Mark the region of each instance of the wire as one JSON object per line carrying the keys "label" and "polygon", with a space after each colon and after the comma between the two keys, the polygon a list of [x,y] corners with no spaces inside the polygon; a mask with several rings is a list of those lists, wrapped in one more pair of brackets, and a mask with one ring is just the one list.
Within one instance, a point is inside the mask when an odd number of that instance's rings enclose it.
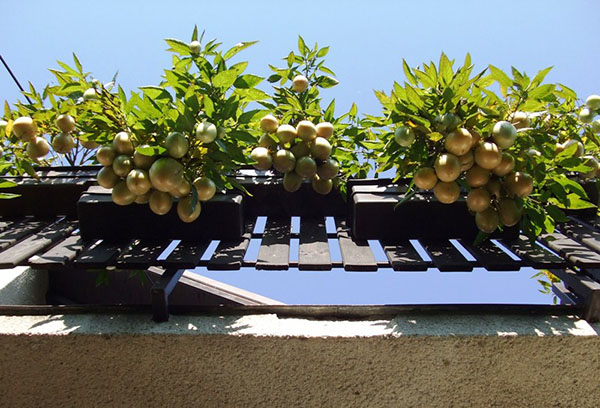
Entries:
{"label": "wire", "polygon": [[[0,55],[0,59],[8,72],[22,93],[24,94],[25,92],[24,88],[23,88],[14,74],[1,54]],[[29,98],[27,95],[24,95],[27,100],[30,104],[34,104],[33,103]]]}

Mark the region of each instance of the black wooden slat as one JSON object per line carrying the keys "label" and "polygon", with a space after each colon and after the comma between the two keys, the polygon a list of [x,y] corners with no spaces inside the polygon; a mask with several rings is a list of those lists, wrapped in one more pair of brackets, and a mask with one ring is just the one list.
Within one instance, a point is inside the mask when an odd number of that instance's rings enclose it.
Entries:
{"label": "black wooden slat", "polygon": [[81,238],[77,233],[68,237],[46,252],[40,255],[36,255],[30,258],[28,262],[32,267],[43,269],[48,269],[58,267],[64,267],[69,262],[73,260],[84,248],[84,244]]}
{"label": "black wooden slat", "polygon": [[567,287],[578,296],[584,299],[585,303],[585,311],[582,317],[589,321],[600,321],[600,283],[596,282],[586,275],[574,271],[568,268],[563,269],[551,269],[550,271],[564,282]]}
{"label": "black wooden slat", "polygon": [[289,253],[291,226],[291,218],[277,218],[269,217],[266,223],[264,232],[256,263],[256,269],[277,270],[285,270],[289,269]]}
{"label": "black wooden slat", "polygon": [[472,271],[473,267],[472,263],[466,260],[457,248],[448,240],[420,240],[421,243],[427,251],[430,256],[435,267],[444,272],[456,272],[460,271],[465,272]]}
{"label": "black wooden slat", "polygon": [[561,255],[576,266],[584,268],[596,268],[600,267],[600,254],[596,253],[574,240],[560,233],[554,232],[556,233],[542,235],[540,238],[549,248]]}
{"label": "black wooden slat", "polygon": [[489,271],[518,271],[522,263],[513,259],[491,241],[487,240],[479,245],[473,245],[465,240],[460,240],[461,245],[467,249],[475,258],[479,264]]}
{"label": "black wooden slat", "polygon": [[562,282],[552,282],[552,292],[561,300],[561,304],[576,304],[581,301],[579,297],[570,291],[568,289]]}
{"label": "black wooden slat", "polygon": [[336,217],[335,220],[337,226],[338,240],[344,268],[347,271],[377,271],[378,265],[367,241],[359,240],[356,241],[351,237],[349,228],[346,227],[346,220]]}
{"label": "black wooden slat", "polygon": [[178,245],[169,255],[165,260],[159,261],[156,263],[167,268],[182,269],[186,269],[195,268],[200,263],[202,256],[210,244],[210,241],[202,242],[181,241]]}
{"label": "black wooden slat", "polygon": [[307,217],[301,217],[300,222],[299,249],[298,266],[299,270],[331,270],[332,267],[325,221],[324,217],[315,218]]}
{"label": "black wooden slat", "polygon": [[528,265],[536,269],[542,269],[561,268],[566,266],[566,261],[552,253],[535,244],[530,242],[526,236],[520,236],[519,240],[509,241],[504,241],[500,240],[501,243],[512,251]]}
{"label": "black wooden slat", "polygon": [[118,267],[124,269],[146,269],[151,266],[157,264],[156,259],[169,244],[172,241],[166,240],[156,241],[136,240],[130,248],[124,252],[120,254],[116,261]]}
{"label": "black wooden slat", "polygon": [[424,261],[408,240],[403,242],[391,243],[382,243],[382,246],[387,257],[392,267],[396,271],[426,271],[431,265],[431,261]]}
{"label": "black wooden slat", "polygon": [[15,224],[8,229],[0,233],[0,250],[5,249],[28,236],[37,232],[49,224],[47,221],[36,220],[32,218],[27,218]]}
{"label": "black wooden slat", "polygon": [[7,218],[0,218],[0,232],[2,232],[9,229],[14,225],[20,221],[24,219],[22,218],[15,219]]}
{"label": "black wooden slat", "polygon": [[12,268],[20,264],[24,261],[38,252],[43,250],[67,236],[75,229],[76,224],[71,221],[60,220],[37,232],[0,253],[0,268]]}
{"label": "black wooden slat", "polygon": [[246,222],[245,231],[240,240],[230,241],[220,241],[220,242],[208,263],[207,269],[212,270],[239,270],[243,264],[243,260],[251,240],[252,233],[255,223],[255,219],[249,222]]}
{"label": "black wooden slat", "polygon": [[569,221],[561,224],[559,227],[561,232],[581,242],[596,252],[600,252],[600,232],[588,226],[586,226],[573,219]]}
{"label": "black wooden slat", "polygon": [[120,253],[129,247],[129,241],[125,242],[110,242],[105,240],[96,245],[95,244],[87,248],[75,259],[74,264],[77,268],[86,269],[106,268],[108,266],[113,266],[116,259]]}

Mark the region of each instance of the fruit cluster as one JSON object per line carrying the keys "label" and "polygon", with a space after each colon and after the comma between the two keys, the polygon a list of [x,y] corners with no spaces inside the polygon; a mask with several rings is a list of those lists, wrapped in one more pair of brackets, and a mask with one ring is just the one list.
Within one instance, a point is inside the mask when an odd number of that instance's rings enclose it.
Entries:
{"label": "fruit cluster", "polygon": [[[163,155],[153,154],[154,147],[143,145],[136,149],[130,133],[121,132],[115,135],[111,145],[100,146],[97,153],[97,161],[104,166],[99,172],[97,178],[99,184],[106,188],[112,188],[112,201],[119,205],[128,205],[134,203],[143,204],[147,203],[152,211],[159,215],[167,214],[172,208],[174,199],[178,199],[177,214],[182,221],[188,223],[197,219],[201,211],[201,202],[210,200],[216,194],[216,185],[211,179],[205,176],[196,177],[192,183],[186,177],[185,161],[195,154],[190,147],[190,142],[187,136],[179,132],[171,132],[164,140],[162,144],[164,151]],[[195,139],[192,144],[205,144],[213,142],[217,137],[218,131],[214,123],[202,122],[195,126]]]}
{"label": "fruit cluster", "polygon": [[[261,119],[260,126],[264,133],[259,140],[259,146],[253,149],[250,155],[256,169],[265,171],[272,168],[283,174],[283,188],[289,192],[294,192],[299,190],[304,180],[311,180],[314,191],[320,194],[326,195],[332,190],[333,180],[337,175],[339,170],[339,163],[330,157],[332,149],[329,139],[333,136],[334,128],[330,122],[321,122],[316,125],[310,121],[306,120],[299,121],[295,127],[289,124],[280,124],[277,118],[269,114]],[[299,90],[305,88],[299,86]]]}
{"label": "fruit cluster", "polygon": [[[586,154],[584,145],[582,143],[575,140],[568,140],[561,144],[557,142],[556,152],[559,153],[565,150],[573,144],[578,144],[573,157],[580,157],[585,165],[592,169],[580,175],[585,179],[589,179],[597,177],[600,173],[600,162],[597,158],[590,154]],[[586,100],[586,105],[580,110],[579,115],[580,121],[586,124],[591,124],[591,129],[593,133],[600,134],[600,119],[593,119],[598,115],[600,115],[600,95],[590,95]]]}
{"label": "fruit cluster", "polygon": [[[512,122],[502,121],[495,123],[489,137],[483,139],[476,130],[457,127],[461,120],[452,113],[447,113],[438,119],[438,129],[445,133],[444,151],[438,154],[432,167],[421,167],[414,174],[413,178],[415,186],[424,190],[433,190],[434,195],[440,202],[448,204],[458,201],[460,193],[459,179],[470,188],[466,201],[469,210],[475,213],[476,226],[483,232],[492,233],[501,224],[505,226],[517,225],[521,217],[521,210],[518,199],[526,197],[533,191],[533,180],[531,176],[521,171],[515,171],[515,159],[507,150],[515,143],[518,128],[529,126],[526,119],[520,115],[514,115],[510,118]],[[395,141],[402,146],[409,146],[416,138],[412,129],[406,126],[400,126],[395,131]]]}

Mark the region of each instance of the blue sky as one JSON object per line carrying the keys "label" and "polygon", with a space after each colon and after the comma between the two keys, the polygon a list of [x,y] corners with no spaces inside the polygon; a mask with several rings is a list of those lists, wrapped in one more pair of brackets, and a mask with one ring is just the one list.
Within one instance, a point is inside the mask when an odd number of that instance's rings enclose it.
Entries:
{"label": "blue sky", "polygon": [[[189,40],[194,24],[206,32],[206,38],[216,37],[227,46],[246,40],[260,40],[258,44],[239,55],[250,62],[248,72],[265,76],[269,74],[267,64],[279,64],[282,57],[295,48],[298,33],[310,44],[329,45],[328,66],[336,72],[340,85],[321,94],[327,103],[333,97],[340,114],[356,102],[361,113],[378,114],[379,106],[372,89],[390,90],[394,80],[403,81],[401,62],[404,57],[411,66],[437,59],[442,51],[460,63],[469,51],[477,69],[492,64],[507,70],[512,65],[531,74],[548,66],[555,66],[546,81],[563,83],[572,88],[583,98],[592,93],[600,93],[599,67],[600,1],[461,1],[453,2],[431,1],[318,1],[289,2],[257,1],[206,2],[192,1],[72,1],[50,2],[37,0],[24,2],[3,2],[0,35],[3,40],[0,51],[20,80],[41,87],[52,79],[46,68],[56,68],[56,60],[71,61],[71,52],[78,54],[86,70],[107,82],[118,69],[118,81],[126,90],[157,83],[163,70],[171,61],[163,39],[169,37]],[[371,303],[379,297],[382,303],[403,302],[423,284],[436,284],[437,293],[418,295],[425,301],[481,301],[482,294],[501,301],[540,301],[536,286],[527,274],[490,275],[464,282],[458,273],[450,277],[398,274],[384,271],[365,277],[340,273],[322,274],[290,272],[253,274],[230,273],[221,279],[235,283],[245,279],[252,290],[280,293],[291,286],[295,289],[281,296],[265,293],[280,300],[304,303],[327,303],[327,288],[341,288],[333,303]],[[5,71],[0,69],[0,100],[16,101],[20,95]],[[472,284],[492,289],[479,292]]]}

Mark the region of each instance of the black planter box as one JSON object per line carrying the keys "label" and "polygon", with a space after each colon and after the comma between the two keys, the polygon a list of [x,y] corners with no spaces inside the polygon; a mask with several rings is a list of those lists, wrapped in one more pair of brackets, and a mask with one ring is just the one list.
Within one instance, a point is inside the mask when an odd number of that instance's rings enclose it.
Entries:
{"label": "black planter box", "polygon": [[[449,239],[459,239],[474,240],[478,233],[474,217],[468,210],[464,197],[451,204],[443,204],[435,199],[432,192],[418,193],[409,200],[398,206],[404,195],[405,187],[391,184],[390,180],[363,180],[349,184],[350,215],[352,232],[355,239],[368,240],[375,239],[393,242],[410,239],[442,240]],[[519,234],[518,225],[490,234],[492,238],[516,239]]]}
{"label": "black planter box", "polygon": [[164,215],[157,215],[152,212],[147,204],[133,204],[126,206],[120,206],[113,203],[111,199],[111,190],[95,186],[91,188],[82,195],[77,205],[80,232],[83,240],[100,239],[116,240],[135,239],[145,239],[152,240],[175,239],[191,241],[220,240],[235,240],[241,237],[244,225],[242,208],[243,196],[238,193],[218,194],[209,201],[201,203],[201,214],[193,223],[184,223],[178,218],[175,201],[170,212]]}
{"label": "black planter box", "polygon": [[42,167],[37,169],[39,180],[27,175],[15,177],[11,176],[5,176],[1,178],[18,183],[16,187],[2,189],[0,192],[11,193],[20,195],[19,197],[10,199],[0,199],[0,216],[9,217],[31,215],[42,217],[54,217],[58,215],[65,215],[72,218],[77,217],[77,203],[82,193],[95,183],[98,166],[84,166],[82,167]]}

